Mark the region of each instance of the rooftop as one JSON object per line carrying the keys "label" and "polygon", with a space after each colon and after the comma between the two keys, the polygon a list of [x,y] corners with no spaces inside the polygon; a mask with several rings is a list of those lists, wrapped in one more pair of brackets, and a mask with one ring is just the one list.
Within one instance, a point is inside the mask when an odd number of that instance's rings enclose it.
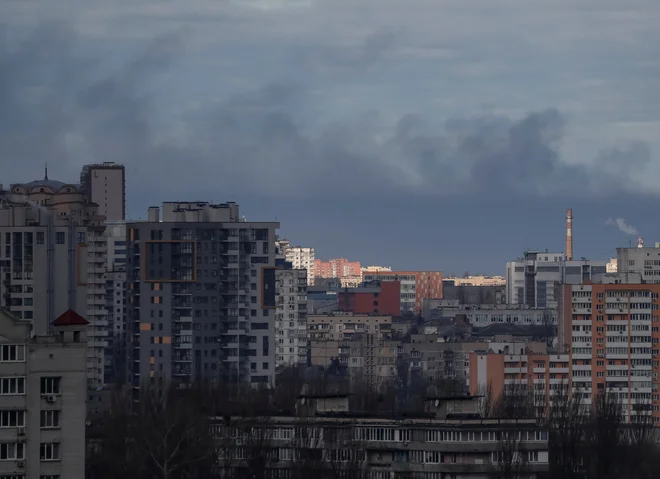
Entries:
{"label": "rooftop", "polygon": [[57,318],[52,324],[54,326],[84,326],[90,323],[73,310],[69,309],[64,313]]}

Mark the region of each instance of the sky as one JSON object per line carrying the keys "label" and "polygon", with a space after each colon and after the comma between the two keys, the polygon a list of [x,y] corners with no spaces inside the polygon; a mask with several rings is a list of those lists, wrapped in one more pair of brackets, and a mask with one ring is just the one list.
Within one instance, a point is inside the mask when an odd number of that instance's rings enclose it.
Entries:
{"label": "sky", "polygon": [[402,270],[440,270],[446,273],[503,274],[505,263],[528,249],[564,251],[566,208],[573,208],[574,256],[607,259],[642,235],[648,245],[660,240],[657,208],[660,192],[660,4],[654,0],[250,0],[129,1],[125,0],[4,1],[0,3],[0,183],[6,185],[41,178],[47,161],[50,179],[75,182],[82,164],[113,161],[127,165],[128,215],[145,219],[147,206],[175,200],[237,201],[248,220],[281,222],[280,234],[296,244],[315,247],[317,258],[343,257]]}

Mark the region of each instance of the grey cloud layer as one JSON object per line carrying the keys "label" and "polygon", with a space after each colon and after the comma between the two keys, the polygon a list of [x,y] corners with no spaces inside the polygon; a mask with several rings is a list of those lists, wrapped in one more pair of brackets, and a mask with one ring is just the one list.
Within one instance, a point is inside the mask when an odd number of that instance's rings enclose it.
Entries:
{"label": "grey cloud layer", "polygon": [[[567,124],[562,114],[554,109],[532,112],[521,118],[486,116],[453,119],[438,127],[418,115],[404,115],[391,126],[378,111],[348,121],[307,128],[304,110],[314,102],[306,86],[289,82],[269,83],[262,88],[210,104],[185,117],[185,132],[174,139],[161,133],[156,105],[168,98],[149,95],[150,78],[167,71],[183,44],[180,35],[160,37],[143,47],[130,62],[108,74],[101,57],[88,58],[80,53],[80,39],[60,24],[42,27],[20,43],[0,49],[0,158],[10,181],[30,180],[47,160],[69,178],[81,164],[93,161],[118,161],[127,164],[133,182],[161,197],[194,189],[208,191],[256,192],[272,196],[359,195],[385,191],[435,195],[512,194],[543,196],[561,193],[566,195],[607,194],[636,186],[628,171],[648,164],[649,148],[643,142],[603,152],[600,159],[608,168],[593,168],[565,163],[558,153]],[[384,30],[369,36],[355,57],[328,55],[325,62],[343,66],[359,65],[377,57],[394,42],[394,33]]]}

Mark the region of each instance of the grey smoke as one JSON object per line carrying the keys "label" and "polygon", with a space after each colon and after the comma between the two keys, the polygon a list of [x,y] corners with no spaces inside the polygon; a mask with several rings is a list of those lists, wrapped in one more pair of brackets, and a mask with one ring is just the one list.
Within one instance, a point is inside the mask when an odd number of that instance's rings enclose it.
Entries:
{"label": "grey smoke", "polygon": [[[391,127],[378,110],[340,122],[310,127],[305,119],[314,103],[309,86],[298,81],[270,83],[258,89],[217,101],[200,98],[201,109],[169,121],[184,126],[175,137],[162,132],[163,118],[158,117],[154,106],[179,92],[167,92],[166,97],[150,94],[151,81],[173,69],[186,41],[180,34],[157,38],[136,52],[128,63],[109,72],[101,56],[90,58],[81,53],[82,41],[62,24],[42,26],[17,45],[0,44],[0,161],[14,182],[40,177],[45,159],[53,165],[51,177],[74,178],[80,165],[88,162],[118,161],[128,165],[129,191],[138,191],[152,201],[185,197],[189,192],[222,194],[224,200],[240,192],[276,197],[375,197],[379,195],[476,197],[508,196],[547,197],[554,195],[615,195],[645,163],[639,160],[624,168],[630,156],[644,157],[644,143],[632,149],[620,148],[608,154],[609,169],[570,164],[561,159],[560,146],[567,125],[565,116],[554,108],[532,112],[519,119],[492,115],[453,119],[438,127],[420,115],[404,115]],[[387,29],[367,38],[354,56],[326,55],[327,62],[345,66],[375,63],[397,38]],[[188,89],[186,83],[174,88]]]}
{"label": "grey smoke", "polygon": [[626,220],[622,218],[609,218],[606,220],[606,224],[616,226],[623,234],[638,236],[638,230],[634,227],[626,222]]}

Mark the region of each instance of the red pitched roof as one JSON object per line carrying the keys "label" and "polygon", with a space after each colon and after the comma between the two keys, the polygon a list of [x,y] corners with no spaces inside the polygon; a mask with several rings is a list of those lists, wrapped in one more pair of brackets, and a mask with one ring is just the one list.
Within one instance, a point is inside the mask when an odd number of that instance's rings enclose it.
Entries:
{"label": "red pitched roof", "polygon": [[70,309],[61,315],[53,322],[53,326],[70,326],[77,325],[82,326],[87,325],[90,323],[73,310]]}

